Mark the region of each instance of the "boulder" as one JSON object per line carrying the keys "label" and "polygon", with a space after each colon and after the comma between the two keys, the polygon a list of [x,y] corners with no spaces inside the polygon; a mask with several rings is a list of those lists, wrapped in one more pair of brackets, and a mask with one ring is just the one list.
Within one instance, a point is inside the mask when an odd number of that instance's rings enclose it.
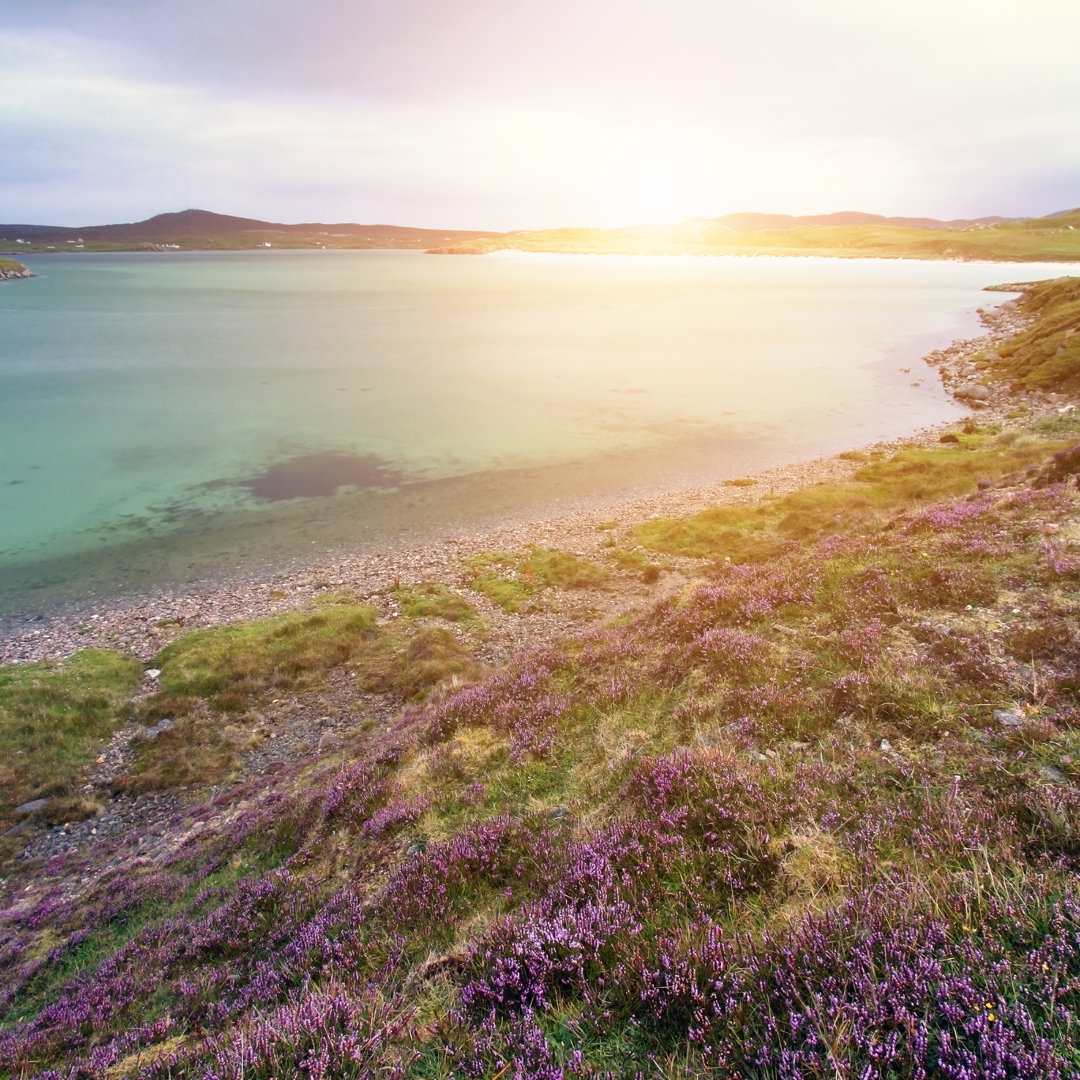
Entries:
{"label": "boulder", "polygon": [[966,400],[980,402],[985,402],[989,400],[991,395],[989,388],[984,384],[972,382],[966,382],[957,387],[954,393],[956,397]]}
{"label": "boulder", "polygon": [[1048,463],[1041,471],[1034,481],[1034,487],[1045,487],[1055,483],[1062,483],[1073,477],[1080,477],[1080,442],[1068,448],[1061,450],[1054,454]]}

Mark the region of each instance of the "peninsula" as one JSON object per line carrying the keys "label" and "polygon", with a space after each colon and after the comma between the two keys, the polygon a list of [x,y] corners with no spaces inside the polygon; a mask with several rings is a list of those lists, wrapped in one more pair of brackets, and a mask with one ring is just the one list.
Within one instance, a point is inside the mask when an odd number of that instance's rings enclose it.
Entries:
{"label": "peninsula", "polygon": [[31,277],[32,275],[29,269],[21,263],[11,259],[0,258],[0,281],[14,279]]}
{"label": "peninsula", "polygon": [[77,227],[24,224],[0,224],[0,250],[13,254],[89,251],[176,250],[242,250],[262,248],[311,249],[354,249],[377,248],[426,250],[432,246],[496,238],[502,234],[490,231],[442,230],[350,223],[316,223],[284,224],[219,214],[191,208],[177,213],[164,213],[140,222]]}

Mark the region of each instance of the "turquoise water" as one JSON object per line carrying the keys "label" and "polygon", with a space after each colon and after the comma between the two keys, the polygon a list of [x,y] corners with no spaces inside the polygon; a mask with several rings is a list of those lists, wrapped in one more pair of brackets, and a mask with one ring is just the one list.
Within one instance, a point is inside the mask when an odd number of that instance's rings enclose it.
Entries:
{"label": "turquoise water", "polygon": [[[381,535],[437,530],[538,505],[721,477],[910,430],[960,413],[917,360],[927,349],[979,331],[973,309],[1005,299],[979,290],[1021,272],[1014,266],[857,260],[501,256],[448,258],[409,252],[272,252],[64,255],[27,259],[37,277],[0,286],[0,602],[15,611],[39,594],[52,600],[226,573],[245,562],[376,543]],[[1024,277],[1052,276],[1068,269],[1025,266]]]}

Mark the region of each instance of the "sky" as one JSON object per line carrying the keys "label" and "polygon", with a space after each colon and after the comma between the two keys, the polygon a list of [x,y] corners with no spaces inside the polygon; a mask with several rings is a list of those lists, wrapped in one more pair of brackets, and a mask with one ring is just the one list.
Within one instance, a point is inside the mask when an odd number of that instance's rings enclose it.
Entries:
{"label": "sky", "polygon": [[496,230],[677,221],[747,210],[799,214],[851,210],[936,217],[1035,216],[1080,206],[1080,3],[1068,0],[648,0],[0,0],[0,222],[75,225],[129,221],[191,207],[275,221],[335,221]]}

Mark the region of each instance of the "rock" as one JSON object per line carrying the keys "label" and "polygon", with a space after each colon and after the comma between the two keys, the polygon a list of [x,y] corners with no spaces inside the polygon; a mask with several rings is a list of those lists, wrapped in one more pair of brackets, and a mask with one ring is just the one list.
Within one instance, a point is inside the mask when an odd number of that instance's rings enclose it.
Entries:
{"label": "rock", "polygon": [[422,981],[428,981],[441,974],[450,973],[464,968],[471,956],[466,949],[459,948],[446,953],[430,958],[420,965],[416,975]]}
{"label": "rock", "polygon": [[175,721],[166,717],[156,724],[148,728],[144,731],[143,736],[146,740],[151,740],[168,731],[175,727]]}
{"label": "rock", "polygon": [[1043,487],[1062,482],[1073,476],[1080,476],[1080,442],[1068,448],[1061,450],[1054,454],[1050,461],[1043,469],[1034,481],[1034,487]]}
{"label": "rock", "polygon": [[989,401],[991,394],[989,388],[984,384],[972,382],[965,382],[956,388],[954,395],[959,398],[975,402],[985,402]]}
{"label": "rock", "polygon": [[24,803],[16,807],[14,811],[17,814],[31,814],[45,806],[48,800],[45,798],[37,798]]}
{"label": "rock", "polygon": [[1017,727],[1022,725],[1023,719],[1017,712],[1009,710],[999,710],[994,710],[994,717],[1003,725],[1009,727]]}
{"label": "rock", "polygon": [[1057,767],[1050,765],[1044,765],[1039,767],[1038,771],[1041,777],[1046,780],[1053,783],[1061,783],[1067,780],[1066,776]]}
{"label": "rock", "polygon": [[144,671],[144,679],[151,680],[157,680],[161,674],[161,669],[151,668]]}
{"label": "rock", "polygon": [[880,745],[880,750],[883,752],[887,752],[892,751],[893,747],[887,738],[882,738]]}

